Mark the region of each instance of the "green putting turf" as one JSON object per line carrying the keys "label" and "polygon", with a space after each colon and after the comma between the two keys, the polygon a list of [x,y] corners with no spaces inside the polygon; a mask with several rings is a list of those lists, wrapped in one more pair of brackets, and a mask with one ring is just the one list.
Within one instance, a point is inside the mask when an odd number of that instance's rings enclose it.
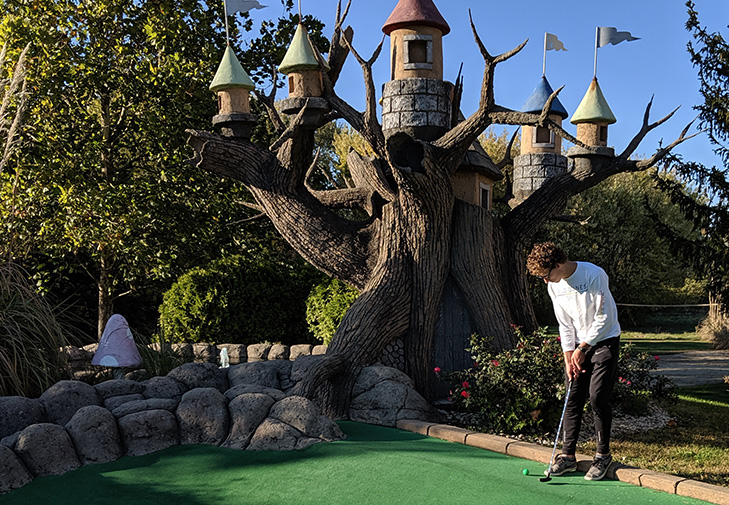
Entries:
{"label": "green putting turf", "polygon": [[[200,505],[247,505],[314,504],[451,505],[600,504],[702,504],[706,502],[658,492],[615,481],[587,482],[580,473],[554,478],[548,483],[539,482],[546,465],[394,429],[342,421],[340,425],[349,438],[345,441],[318,444],[302,451],[286,452],[256,452],[231,450],[208,446],[178,446],[143,457],[126,457],[108,464],[87,466],[62,476],[38,478],[27,486],[0,498],[0,505],[145,505],[149,504]],[[522,475],[523,468],[529,469],[529,476]]]}

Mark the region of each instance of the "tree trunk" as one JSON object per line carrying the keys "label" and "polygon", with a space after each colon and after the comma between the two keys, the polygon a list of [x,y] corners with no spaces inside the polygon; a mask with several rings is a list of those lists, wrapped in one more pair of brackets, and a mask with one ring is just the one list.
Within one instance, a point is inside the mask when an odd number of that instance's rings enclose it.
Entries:
{"label": "tree trunk", "polygon": [[97,335],[97,339],[100,340],[107,322],[114,312],[114,307],[112,293],[112,281],[110,260],[102,253],[100,261],[100,272],[98,280],[98,312]]}

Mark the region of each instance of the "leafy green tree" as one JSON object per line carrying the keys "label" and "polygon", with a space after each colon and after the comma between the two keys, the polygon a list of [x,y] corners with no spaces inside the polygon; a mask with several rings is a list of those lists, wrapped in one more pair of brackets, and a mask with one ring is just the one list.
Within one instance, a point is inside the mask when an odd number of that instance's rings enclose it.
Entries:
{"label": "leafy green tree", "polygon": [[[664,177],[658,180],[660,185],[680,207],[699,233],[693,240],[687,240],[674,230],[673,222],[665,220],[658,221],[662,232],[672,240],[675,249],[690,261],[697,270],[707,275],[711,299],[715,304],[710,312],[709,324],[714,326],[714,335],[723,336],[723,346],[729,346],[729,319],[726,314],[729,301],[729,182],[726,177],[729,166],[729,73],[726,68],[729,57],[729,45],[720,32],[710,33],[700,23],[698,13],[693,2],[689,0],[686,4],[688,11],[687,28],[694,38],[687,46],[691,60],[698,72],[703,103],[695,107],[699,112],[700,126],[707,132],[717,154],[724,163],[723,167],[707,167],[694,162],[685,162],[678,156],[670,157],[667,164],[669,172],[677,175],[678,180]],[[686,191],[687,187],[695,189],[693,193]]]}
{"label": "leafy green tree", "polygon": [[[28,105],[29,142],[18,153],[17,169],[0,180],[3,244],[12,244],[12,250],[4,251],[33,270],[42,288],[71,279],[77,284],[85,273],[92,282],[86,290],[96,292],[99,334],[124,295],[160,294],[181,272],[244,247],[254,249],[270,235],[271,227],[260,223],[250,227],[233,226],[250,217],[250,209],[241,203],[251,199],[242,185],[226,179],[202,177],[199,170],[185,163],[189,153],[183,133],[187,127],[206,128],[217,110],[215,98],[208,88],[225,45],[222,2],[210,4],[195,0],[147,0],[43,2],[39,0],[0,0],[4,16],[0,24],[0,42],[7,42],[11,56],[32,40],[27,79],[33,96]],[[267,23],[268,31],[251,43],[252,51],[240,54],[256,80],[263,82],[259,69],[268,67],[270,54],[260,50],[270,34],[274,34],[279,52],[293,31],[272,28],[292,25],[290,13],[283,21]],[[242,39],[238,26],[231,24],[231,43],[238,47]],[[243,30],[252,27],[244,17]]]}

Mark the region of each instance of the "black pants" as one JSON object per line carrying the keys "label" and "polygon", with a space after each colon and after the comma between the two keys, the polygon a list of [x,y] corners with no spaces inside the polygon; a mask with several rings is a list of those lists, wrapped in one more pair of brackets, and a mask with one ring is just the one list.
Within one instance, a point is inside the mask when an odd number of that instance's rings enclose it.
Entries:
{"label": "black pants", "polygon": [[588,393],[594,415],[594,419],[597,447],[597,452],[601,454],[608,454],[610,450],[609,446],[612,421],[612,412],[610,400],[616,380],[619,354],[619,336],[599,342],[587,352],[583,364],[584,371],[573,382],[565,413],[564,424],[564,440],[562,453],[574,456],[581,426],[583,412]]}

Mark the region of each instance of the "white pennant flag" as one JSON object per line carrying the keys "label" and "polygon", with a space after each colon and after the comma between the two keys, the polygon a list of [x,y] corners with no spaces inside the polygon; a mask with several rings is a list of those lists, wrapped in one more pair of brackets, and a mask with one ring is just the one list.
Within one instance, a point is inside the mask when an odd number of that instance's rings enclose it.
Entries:
{"label": "white pennant flag", "polygon": [[630,32],[624,31],[619,31],[614,27],[598,27],[597,42],[597,47],[602,47],[610,44],[615,45],[624,41],[630,41],[639,40],[639,38],[633,36]]}
{"label": "white pennant flag", "polygon": [[224,0],[226,7],[226,15],[233,15],[235,12],[246,13],[253,9],[260,9],[268,7],[260,4],[257,0]]}
{"label": "white pennant flag", "polygon": [[555,34],[547,33],[546,34],[545,50],[552,50],[561,51],[559,50],[565,51],[567,50],[562,42],[558,38]]}

